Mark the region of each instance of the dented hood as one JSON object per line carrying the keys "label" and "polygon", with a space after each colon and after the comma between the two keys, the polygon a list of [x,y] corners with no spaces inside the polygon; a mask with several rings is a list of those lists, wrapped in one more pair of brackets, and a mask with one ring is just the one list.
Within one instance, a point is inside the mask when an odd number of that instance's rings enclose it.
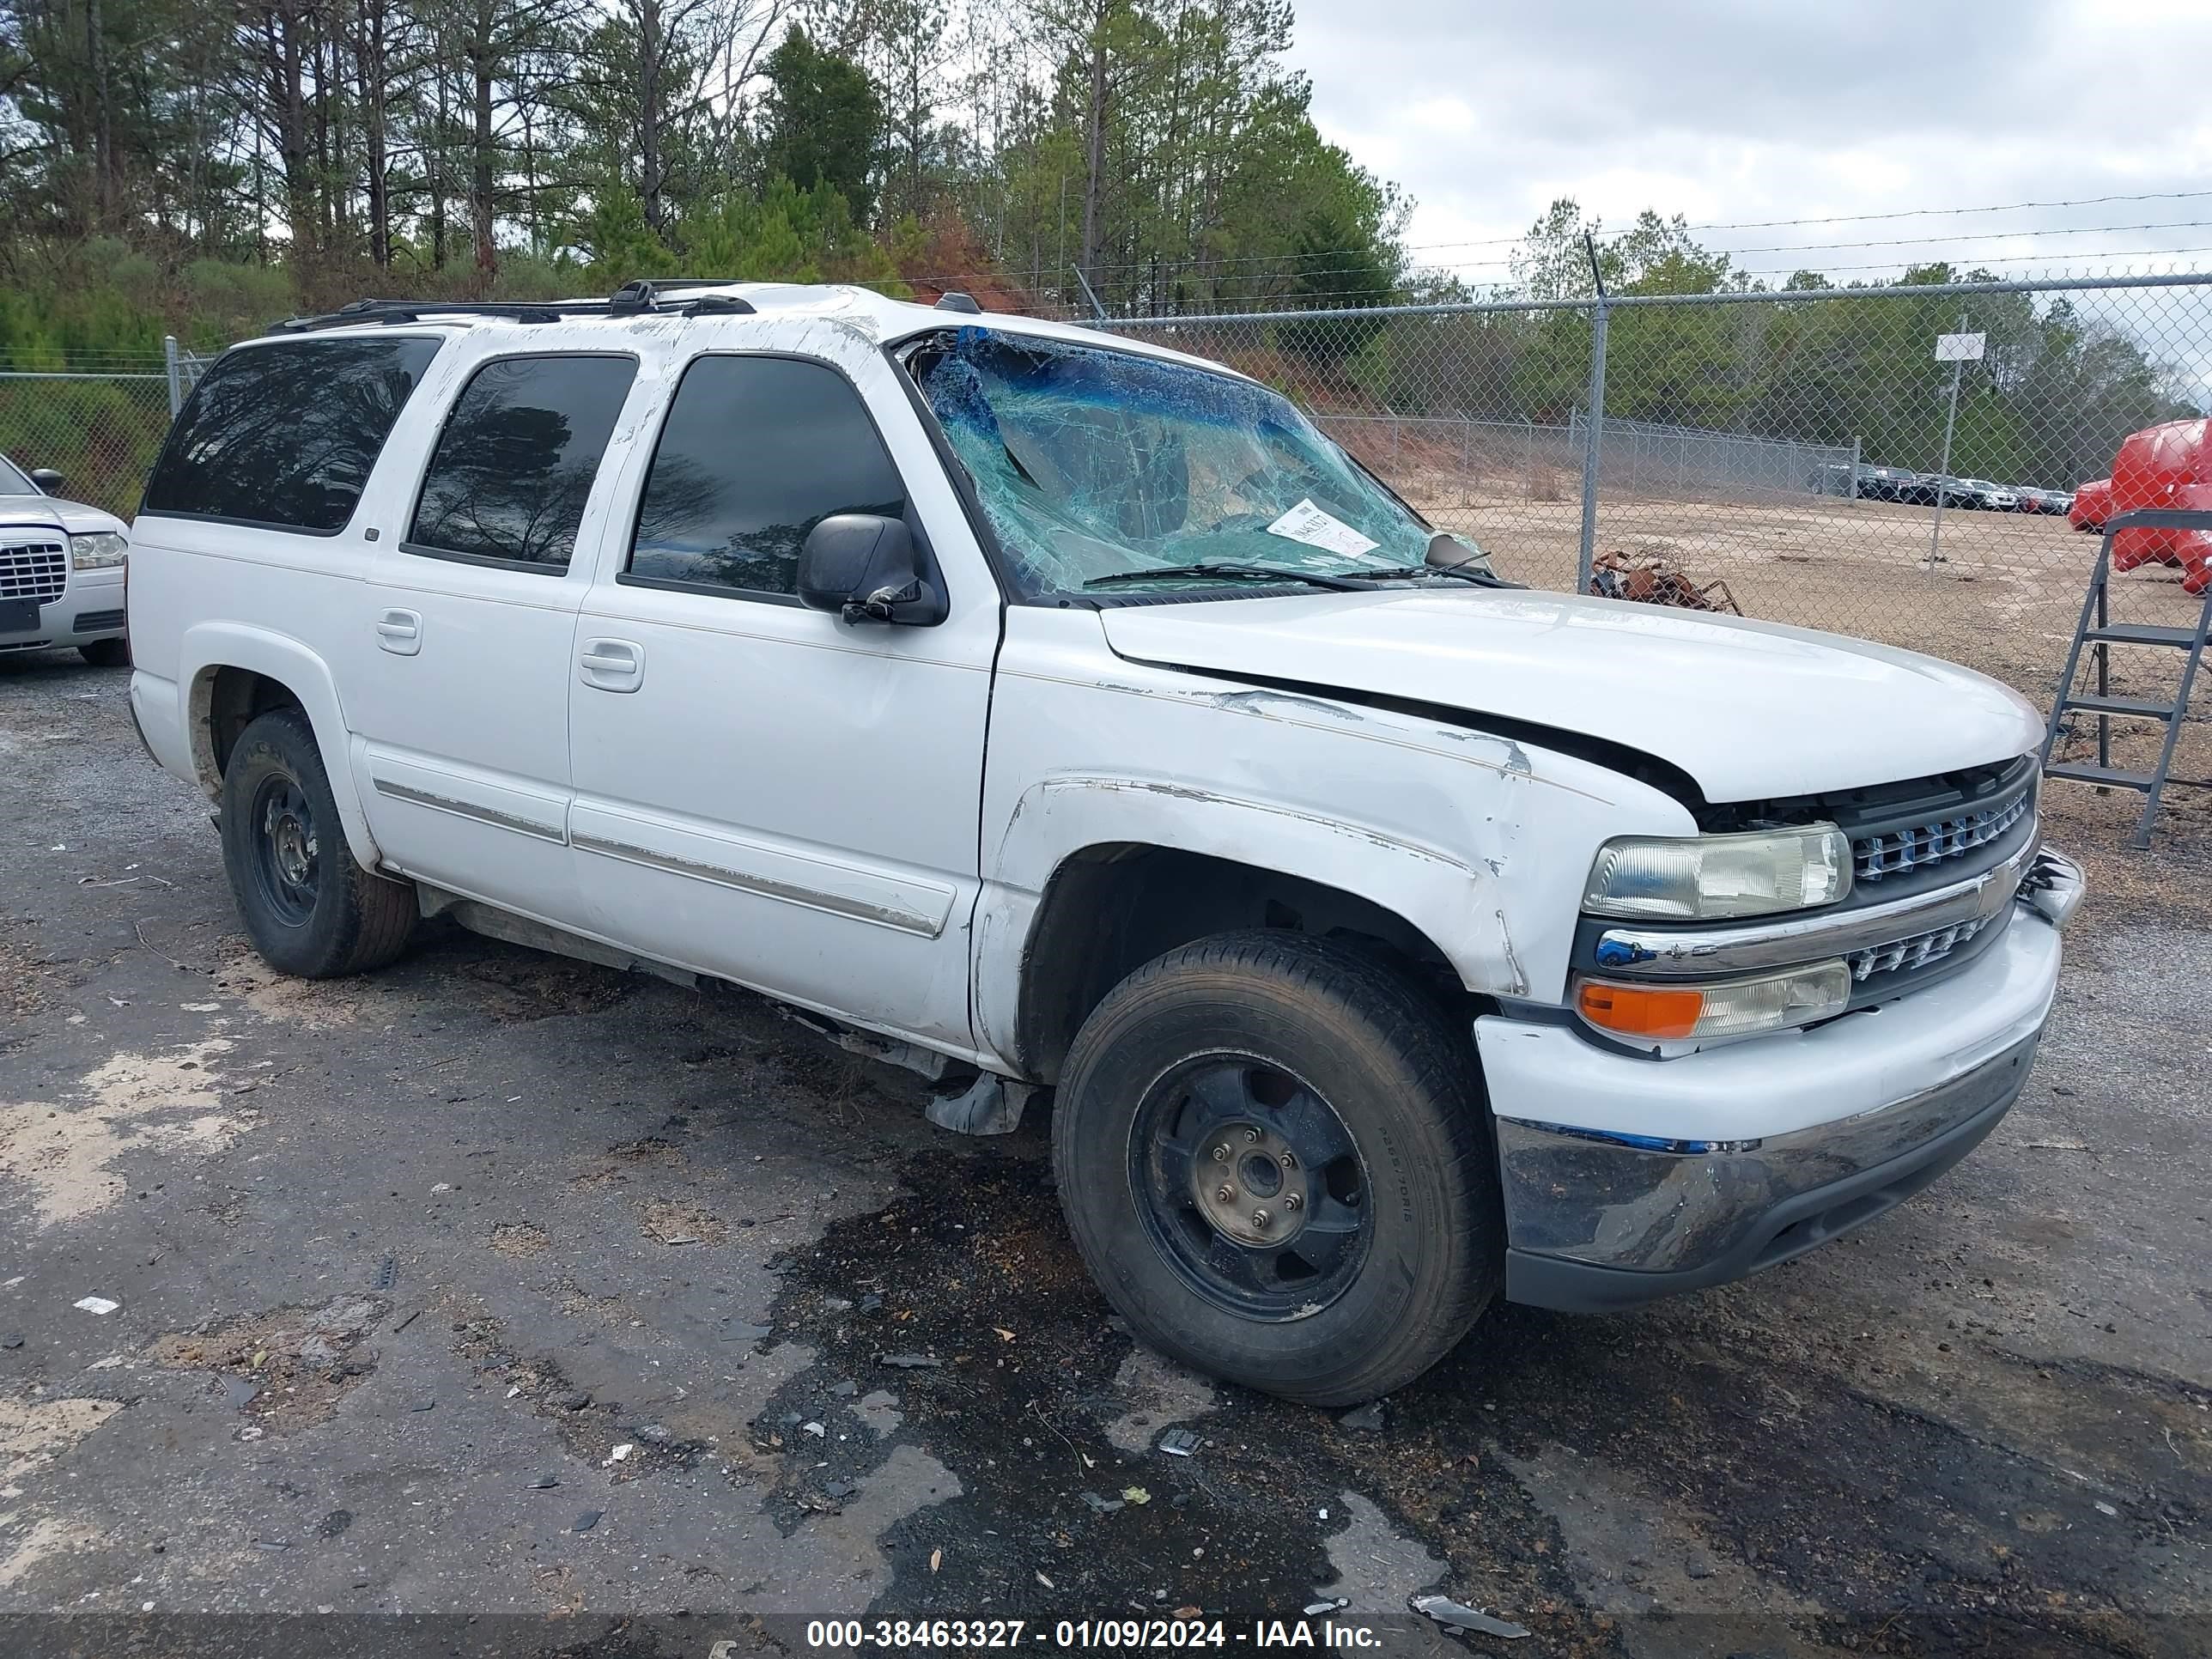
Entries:
{"label": "dented hood", "polygon": [[1122,657],[1208,672],[1411,699],[1607,738],[1658,757],[1686,771],[1712,803],[1749,800],[1899,781],[2018,756],[2040,744],[2042,720],[2028,702],[1996,682],[1953,664],[1867,641],[1778,625],[1616,601],[1522,591],[1426,587],[1411,590],[1112,607],[1100,613],[1110,647]]}

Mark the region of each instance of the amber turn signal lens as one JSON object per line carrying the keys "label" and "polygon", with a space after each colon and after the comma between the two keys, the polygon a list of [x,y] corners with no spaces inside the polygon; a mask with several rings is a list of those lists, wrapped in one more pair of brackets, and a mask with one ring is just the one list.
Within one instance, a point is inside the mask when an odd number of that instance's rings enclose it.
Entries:
{"label": "amber turn signal lens", "polygon": [[1686,1038],[1694,1030],[1703,1010],[1704,993],[1698,990],[1585,981],[1579,990],[1579,1010],[1583,1018],[1598,1027],[1630,1035],[1657,1038]]}

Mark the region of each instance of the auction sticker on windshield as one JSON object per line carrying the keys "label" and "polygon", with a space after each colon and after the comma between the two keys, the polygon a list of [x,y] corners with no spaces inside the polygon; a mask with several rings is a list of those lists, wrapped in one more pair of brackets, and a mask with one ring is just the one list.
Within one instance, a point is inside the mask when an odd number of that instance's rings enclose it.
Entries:
{"label": "auction sticker on windshield", "polygon": [[1380,544],[1316,506],[1310,499],[1304,499],[1266,527],[1268,533],[1347,556],[1358,556],[1376,549]]}

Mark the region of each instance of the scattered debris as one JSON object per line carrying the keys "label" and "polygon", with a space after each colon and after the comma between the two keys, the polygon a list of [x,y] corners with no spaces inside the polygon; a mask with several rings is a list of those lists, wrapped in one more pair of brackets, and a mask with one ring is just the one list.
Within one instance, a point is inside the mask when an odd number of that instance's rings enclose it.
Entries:
{"label": "scattered debris", "polygon": [[1173,1456],[1188,1457],[1194,1455],[1200,1443],[1198,1434],[1185,1429],[1171,1429],[1161,1437],[1158,1448],[1161,1452]]}
{"label": "scattered debris", "polygon": [[556,1488],[560,1485],[559,1478],[550,1473],[539,1474],[531,1484],[531,1490],[549,1490]]}
{"label": "scattered debris", "polygon": [[254,1541],[258,1547],[276,1551],[286,1550],[291,1547],[289,1541],[280,1538],[269,1538],[257,1537]]}
{"label": "scattered debris", "polygon": [[572,1390],[554,1397],[552,1403],[560,1408],[570,1411],[580,1411],[586,1408],[592,1404],[592,1397],[589,1392],[583,1390]]}
{"label": "scattered debris", "polygon": [[1376,1400],[1343,1414],[1337,1419],[1341,1427],[1356,1432],[1381,1433],[1385,1425],[1385,1407],[1383,1401]]}
{"label": "scattered debris", "polygon": [[819,1421],[807,1421],[802,1425],[803,1432],[818,1437],[826,1437],[826,1425]]}
{"label": "scattered debris", "polygon": [[21,1349],[24,1345],[25,1338],[19,1333],[12,1333],[0,1339],[0,1349],[11,1350]]}
{"label": "scattered debris", "polygon": [[1508,1639],[1526,1638],[1532,1633],[1527,1627],[1492,1617],[1438,1594],[1413,1596],[1409,1604],[1413,1611],[1449,1627],[1470,1631]]}
{"label": "scattered debris", "polygon": [[121,1304],[116,1300],[94,1295],[87,1295],[72,1304],[77,1309],[98,1316],[106,1316],[117,1311]]}
{"label": "scattered debris", "polygon": [[607,1458],[604,1461],[603,1467],[606,1467],[624,1462],[633,1455],[636,1449],[633,1443],[623,1443],[614,1446]]}
{"label": "scattered debris", "polygon": [[1054,1581],[1040,1570],[1035,1572],[1036,1580],[1043,1587],[1048,1589],[1057,1589]]}
{"label": "scattered debris", "polygon": [[1301,1610],[1305,1617],[1314,1617],[1335,1612],[1348,1607],[1349,1598],[1346,1597],[1320,1599],[1308,1604]]}
{"label": "scattered debris", "polygon": [[403,1332],[420,1316],[421,1310],[417,1310],[412,1311],[398,1324],[392,1328],[393,1334]]}
{"label": "scattered debris", "polygon": [[398,1273],[396,1258],[387,1255],[382,1260],[372,1279],[371,1289],[379,1291],[390,1291],[396,1284]]}
{"label": "scattered debris", "polygon": [[832,1397],[842,1399],[851,1397],[858,1393],[858,1385],[854,1381],[843,1379],[833,1385],[830,1392]]}
{"label": "scattered debris", "polygon": [[410,1413],[423,1413],[432,1410],[435,1405],[434,1398],[426,1397],[412,1402],[406,1408]]}
{"label": "scattered debris", "polygon": [[938,1572],[941,1567],[943,1558],[943,1551],[941,1547],[933,1549],[928,1565],[933,1574]]}
{"label": "scattered debris", "polygon": [[343,1534],[352,1523],[353,1516],[350,1511],[343,1509],[331,1511],[318,1522],[314,1529],[317,1536],[327,1539],[334,1539]]}
{"label": "scattered debris", "polygon": [[1152,1498],[1148,1490],[1140,1486],[1131,1486],[1122,1489],[1121,1497],[1127,1503],[1140,1506],[1149,1504]]}
{"label": "scattered debris", "polygon": [[1595,559],[1589,592],[1600,597],[1705,611],[1726,611],[1742,614],[1725,580],[1716,580],[1699,586],[1675,561],[1657,554],[1627,555],[1615,549]]}
{"label": "scattered debris", "polygon": [[1106,1498],[1093,1492],[1085,1491],[1080,1495],[1082,1500],[1096,1512],[1105,1514],[1119,1511],[1125,1507],[1125,1500]]}
{"label": "scattered debris", "polygon": [[2116,1507],[2101,1500],[2094,1501],[2094,1506],[2098,1512],[2109,1517],[2117,1517],[2119,1513]]}
{"label": "scattered debris", "polygon": [[772,1334],[769,1326],[750,1323],[741,1320],[731,1320],[724,1322],[718,1334],[722,1341],[757,1341]]}
{"label": "scattered debris", "polygon": [[859,1483],[848,1478],[830,1481],[824,1486],[824,1495],[833,1501],[841,1504],[854,1496],[859,1490]]}
{"label": "scattered debris", "polygon": [[1701,1580],[1708,1578],[1713,1575],[1714,1568],[1711,1561],[1702,1554],[1692,1554],[1685,1559],[1685,1571],[1687,1577],[1693,1580]]}
{"label": "scattered debris", "polygon": [[899,1369],[933,1369],[940,1366],[941,1362],[934,1357],[911,1353],[884,1355],[878,1362],[884,1366]]}
{"label": "scattered debris", "polygon": [[589,1533],[603,1516],[604,1511],[597,1510],[591,1510],[582,1512],[573,1524],[571,1529],[574,1534]]}

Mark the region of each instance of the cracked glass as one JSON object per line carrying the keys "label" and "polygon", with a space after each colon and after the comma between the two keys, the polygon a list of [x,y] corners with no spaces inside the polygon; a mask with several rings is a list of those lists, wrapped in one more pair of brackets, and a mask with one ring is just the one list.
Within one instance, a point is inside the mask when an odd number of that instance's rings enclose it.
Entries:
{"label": "cracked glass", "polygon": [[1249,380],[1128,352],[969,327],[936,335],[909,353],[906,364],[972,482],[1024,598],[1083,591],[1087,585],[1141,588],[1279,575],[1286,582],[1420,574],[1435,532],[1277,392]]}

